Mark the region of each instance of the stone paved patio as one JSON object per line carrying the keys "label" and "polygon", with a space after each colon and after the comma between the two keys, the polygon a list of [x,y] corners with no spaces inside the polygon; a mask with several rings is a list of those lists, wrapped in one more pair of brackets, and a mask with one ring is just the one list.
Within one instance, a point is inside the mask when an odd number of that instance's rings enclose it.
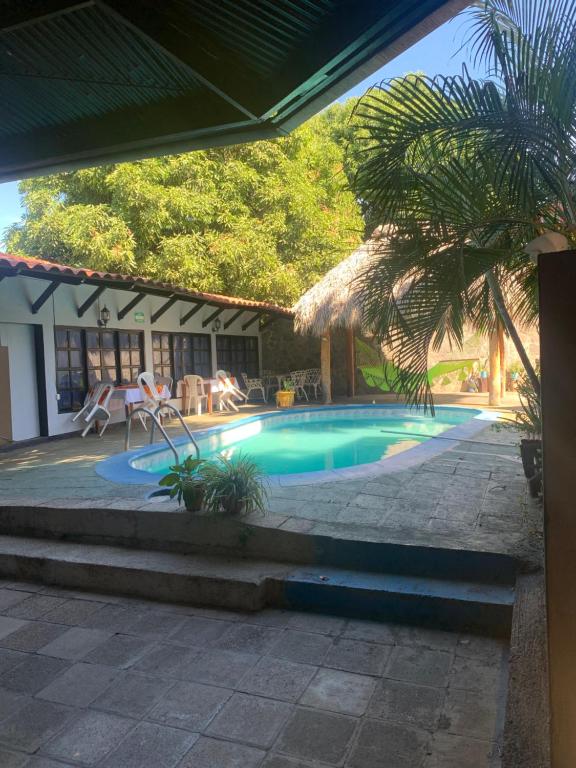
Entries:
{"label": "stone paved patio", "polygon": [[0,764],[5,768],[62,768],[66,766],[94,766],[100,768],[315,768],[498,768],[507,678],[507,649],[503,641],[410,627],[272,610],[250,615],[145,602],[21,583],[0,582]]}
{"label": "stone paved patio", "polygon": [[[419,544],[502,552],[530,558],[539,552],[541,536],[541,509],[529,501],[518,453],[517,436],[509,432],[497,432],[490,426],[471,441],[459,442],[439,437],[447,446],[446,452],[410,469],[360,480],[343,480],[313,485],[270,488],[267,518],[254,518],[254,524],[355,539]],[[117,426],[109,429],[102,440],[92,435],[82,440],[77,436],[0,453],[0,504],[88,508],[136,509],[153,511],[177,509],[176,503],[147,499],[151,486],[120,485],[102,479],[95,471],[95,462],[123,450],[123,427]],[[194,428],[260,411],[258,407],[250,406],[236,417],[219,415],[190,419],[190,425]],[[135,432],[135,444],[145,444],[147,435],[141,430]]]}

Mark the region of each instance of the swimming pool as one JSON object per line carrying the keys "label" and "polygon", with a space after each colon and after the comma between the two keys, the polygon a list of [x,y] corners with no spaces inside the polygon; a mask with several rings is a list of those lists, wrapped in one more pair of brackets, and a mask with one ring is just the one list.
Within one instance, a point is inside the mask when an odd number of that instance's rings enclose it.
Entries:
{"label": "swimming pool", "polygon": [[[433,454],[447,449],[449,441],[433,439],[443,437],[458,440],[470,436],[486,426],[485,419],[493,416],[477,409],[437,406],[435,416],[396,405],[380,406],[341,406],[306,408],[285,412],[274,412],[251,417],[193,433],[204,459],[221,454],[230,457],[242,452],[257,461],[267,476],[283,484],[288,480],[318,482],[339,476],[361,476],[376,468],[398,469],[424,460]],[[163,445],[157,445],[113,457],[97,465],[97,471],[103,476],[118,482],[156,482],[174,461],[172,452]],[[181,458],[195,452],[187,438],[175,443]]]}

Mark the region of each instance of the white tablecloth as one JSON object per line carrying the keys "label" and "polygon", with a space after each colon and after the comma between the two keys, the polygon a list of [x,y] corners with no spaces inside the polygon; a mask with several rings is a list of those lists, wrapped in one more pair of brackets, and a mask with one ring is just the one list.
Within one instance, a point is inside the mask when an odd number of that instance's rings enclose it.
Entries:
{"label": "white tablecloth", "polygon": [[[138,404],[143,402],[139,387],[129,387],[127,388],[119,388],[115,390],[110,403],[111,410],[117,410],[124,407]],[[159,395],[164,399],[169,399],[171,395],[170,391],[166,385],[164,385]]]}

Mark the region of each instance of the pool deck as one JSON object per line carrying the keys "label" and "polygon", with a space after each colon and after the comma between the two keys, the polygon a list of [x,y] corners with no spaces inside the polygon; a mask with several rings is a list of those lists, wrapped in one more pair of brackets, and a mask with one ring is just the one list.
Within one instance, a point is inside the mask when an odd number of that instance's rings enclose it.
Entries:
{"label": "pool deck", "polygon": [[[542,537],[541,509],[529,499],[517,449],[518,436],[508,431],[498,433],[489,425],[471,439],[459,441],[437,438],[429,442],[443,442],[444,451],[415,465],[392,472],[377,472],[368,478],[336,480],[308,485],[273,486],[269,488],[268,515],[251,520],[256,525],[361,541],[386,542],[505,553],[530,561],[538,558]],[[96,463],[123,450],[124,425],[110,427],[101,440],[92,434],[83,440],[78,435],[0,451],[0,506],[23,506],[83,509],[120,509],[159,512],[179,509],[175,502],[146,499],[153,486],[117,484],[103,479],[95,470]],[[238,414],[216,414],[186,419],[192,429],[204,428],[271,409],[248,405]],[[437,397],[438,404],[486,408],[487,401],[485,394]],[[133,432],[133,447],[146,446],[149,435],[139,428]],[[517,405],[516,397],[511,395],[501,412]],[[377,403],[397,402],[381,396]],[[356,398],[355,402],[372,402],[372,398]]]}

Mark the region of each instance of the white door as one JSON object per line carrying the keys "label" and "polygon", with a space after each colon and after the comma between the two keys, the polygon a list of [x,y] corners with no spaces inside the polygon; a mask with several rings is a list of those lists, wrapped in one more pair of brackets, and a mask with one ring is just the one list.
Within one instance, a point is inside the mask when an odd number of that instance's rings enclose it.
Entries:
{"label": "white door", "polygon": [[10,397],[12,420],[12,437],[14,441],[30,439],[40,436],[37,383],[36,378],[36,368],[33,325],[2,323],[0,327],[0,346],[7,346],[8,350],[10,378]]}

